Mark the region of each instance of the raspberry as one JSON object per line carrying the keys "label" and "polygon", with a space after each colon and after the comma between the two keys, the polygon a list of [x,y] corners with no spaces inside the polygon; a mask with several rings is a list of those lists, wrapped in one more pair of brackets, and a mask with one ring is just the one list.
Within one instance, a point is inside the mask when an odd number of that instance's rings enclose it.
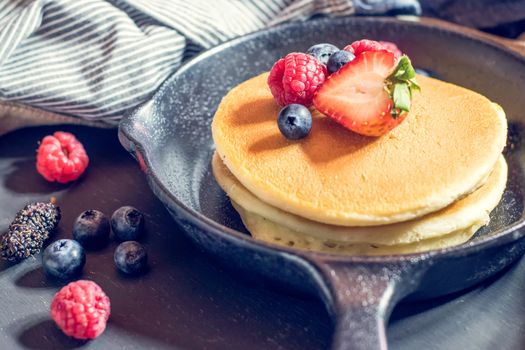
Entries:
{"label": "raspberry", "polygon": [[320,63],[317,59],[310,55],[299,53],[290,53],[285,57],[277,61],[271,69],[268,79],[268,84],[272,94],[279,105],[283,106],[294,103],[310,106],[312,103],[313,96],[318,87],[324,82],[327,75],[326,67]]}
{"label": "raspberry", "polygon": [[55,296],[51,304],[51,316],[61,330],[68,336],[78,339],[93,339],[99,336],[105,330],[107,321],[110,314],[110,300],[99,286],[94,282],[86,280],[81,280],[70,283],[61,289]]}
{"label": "raspberry", "polygon": [[387,50],[393,53],[394,54],[396,59],[402,56],[402,53],[395,43],[386,41],[380,41],[379,43]]}
{"label": "raspberry", "polygon": [[82,144],[77,140],[73,134],[59,131],[47,136],[43,138],[37,153],[37,161],[36,166],[39,173],[47,180],[51,182],[56,181],[60,183],[66,183],[78,179],[88,166],[89,159]]}
{"label": "raspberry", "polygon": [[363,39],[361,40],[355,41],[351,44],[345,47],[343,50],[353,53],[356,57],[362,53],[368,51],[376,51],[385,50],[386,48],[379,42],[367,39]]}

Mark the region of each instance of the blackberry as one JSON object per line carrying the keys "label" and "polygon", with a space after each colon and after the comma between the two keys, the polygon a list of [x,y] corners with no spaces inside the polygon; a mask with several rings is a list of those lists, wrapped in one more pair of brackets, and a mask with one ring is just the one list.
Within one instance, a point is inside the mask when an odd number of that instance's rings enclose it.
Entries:
{"label": "blackberry", "polygon": [[3,258],[10,261],[16,262],[27,258],[38,253],[42,247],[43,243],[48,235],[47,231],[43,232],[35,228],[35,226],[28,224],[12,224],[9,229],[9,231],[0,237],[0,253]]}
{"label": "blackberry", "polygon": [[45,234],[47,239],[47,234],[51,231],[56,228],[61,218],[61,212],[59,207],[52,203],[36,202],[27,205],[21,210],[17,214],[12,224],[11,225],[19,224],[26,225],[31,225],[33,226],[44,235]]}
{"label": "blackberry", "polygon": [[7,260],[16,262],[27,258],[39,252],[44,242],[49,237],[49,232],[56,228],[61,217],[60,208],[52,203],[35,202],[27,205],[21,210],[17,214],[14,220],[9,227],[8,231],[0,239],[0,255]]}

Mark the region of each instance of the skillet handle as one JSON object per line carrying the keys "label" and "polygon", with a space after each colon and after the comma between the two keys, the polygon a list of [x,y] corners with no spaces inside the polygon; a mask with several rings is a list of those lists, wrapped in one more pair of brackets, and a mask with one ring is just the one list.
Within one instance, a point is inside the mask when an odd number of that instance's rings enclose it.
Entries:
{"label": "skillet handle", "polygon": [[417,262],[408,260],[388,263],[380,262],[351,262],[330,258],[326,256],[317,256],[309,259],[317,268],[321,278],[320,284],[321,295],[327,308],[335,322],[335,331],[332,343],[332,350],[387,350],[386,325],[391,312],[396,303],[416,289],[428,265],[424,261]]}

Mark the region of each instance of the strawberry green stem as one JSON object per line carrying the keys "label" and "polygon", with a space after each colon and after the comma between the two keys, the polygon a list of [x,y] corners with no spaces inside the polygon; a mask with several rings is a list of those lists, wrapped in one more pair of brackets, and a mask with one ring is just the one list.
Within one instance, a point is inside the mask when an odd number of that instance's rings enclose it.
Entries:
{"label": "strawberry green stem", "polygon": [[408,56],[404,55],[400,57],[400,58],[396,67],[391,74],[386,80],[386,89],[393,101],[393,107],[391,111],[391,114],[394,119],[406,112],[409,112],[411,106],[412,94],[413,90],[421,90],[415,79],[416,75],[415,71]]}

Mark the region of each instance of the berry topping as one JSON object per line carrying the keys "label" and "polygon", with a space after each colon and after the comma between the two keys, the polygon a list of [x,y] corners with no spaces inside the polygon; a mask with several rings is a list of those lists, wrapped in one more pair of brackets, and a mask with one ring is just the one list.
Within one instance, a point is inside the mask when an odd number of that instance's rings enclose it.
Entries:
{"label": "berry topping", "polygon": [[335,72],[341,68],[343,66],[354,59],[355,59],[355,55],[347,51],[341,50],[332,55],[328,61],[327,68],[329,74],[331,74]]}
{"label": "berry topping", "polygon": [[12,224],[7,232],[2,235],[0,239],[0,250],[2,258],[3,258],[9,261],[16,262],[23,260],[38,253],[42,247],[43,243],[48,237],[48,232],[39,230],[34,226],[30,224]]}
{"label": "berry topping", "polygon": [[318,87],[324,82],[327,74],[325,66],[312,56],[302,53],[290,53],[285,57],[277,61],[271,69],[268,79],[268,84],[272,94],[279,105],[284,106],[293,103],[297,103],[307,106],[311,105],[313,96]]}
{"label": "berry topping", "polygon": [[380,41],[379,43],[387,50],[395,54],[396,59],[402,56],[402,53],[395,43],[386,41]]}
{"label": "berry topping", "polygon": [[84,250],[78,242],[68,239],[61,239],[50,244],[44,251],[42,257],[42,263],[45,273],[50,276],[61,279],[69,279],[80,274],[85,264],[86,260]]}
{"label": "berry topping", "polygon": [[72,231],[74,239],[84,246],[90,248],[100,246],[107,242],[110,232],[110,227],[109,222],[105,214],[97,210],[88,210],[81,213],[74,222]]}
{"label": "berry topping", "polygon": [[130,206],[125,206],[116,210],[113,214],[111,218],[111,227],[114,233],[119,239],[123,241],[134,240],[138,239],[142,233],[144,228],[144,217],[142,213],[135,208]]}
{"label": "berry topping", "polygon": [[95,282],[84,280],[80,280],[71,283],[62,288],[55,296],[51,304],[51,316],[61,330],[68,336],[78,339],[93,339],[102,334],[106,327],[106,324],[110,314],[110,300],[101,288]]}
{"label": "berry topping", "polygon": [[320,62],[325,65],[326,65],[331,55],[340,50],[339,49],[339,48],[331,44],[325,43],[321,43],[310,47],[306,52],[307,54],[311,55],[317,59]]}
{"label": "berry topping", "polygon": [[12,224],[25,224],[32,225],[43,234],[45,234],[55,229],[61,218],[61,211],[59,207],[52,203],[36,202],[27,205],[18,212]]}
{"label": "berry topping", "polygon": [[343,50],[353,53],[356,57],[360,55],[361,53],[369,51],[376,51],[385,50],[385,47],[379,42],[372,40],[367,39],[363,39],[361,40],[355,41],[351,44],[345,47]]}
{"label": "berry topping", "polygon": [[281,110],[278,116],[278,126],[280,131],[287,139],[296,140],[306,137],[310,132],[312,125],[312,118],[311,113],[307,107],[299,104],[290,104]]}
{"label": "berry topping", "polygon": [[66,183],[78,179],[88,166],[89,159],[81,143],[77,140],[73,134],[59,131],[45,137],[43,139],[38,150],[36,166],[39,173],[47,180],[51,182],[56,181],[60,183]]}
{"label": "berry topping", "polygon": [[354,60],[329,77],[314,97],[314,104],[318,110],[349,129],[361,134],[369,136],[381,136],[402,122],[410,108],[412,91],[420,88],[415,81],[415,72],[407,56],[402,56],[397,62],[393,53],[383,50],[362,53]]}
{"label": "berry topping", "polygon": [[135,241],[127,241],[120,244],[116,249],[114,255],[114,261],[117,268],[121,271],[127,274],[132,274],[142,272],[146,268],[147,262],[147,254],[145,250],[141,244]]}

